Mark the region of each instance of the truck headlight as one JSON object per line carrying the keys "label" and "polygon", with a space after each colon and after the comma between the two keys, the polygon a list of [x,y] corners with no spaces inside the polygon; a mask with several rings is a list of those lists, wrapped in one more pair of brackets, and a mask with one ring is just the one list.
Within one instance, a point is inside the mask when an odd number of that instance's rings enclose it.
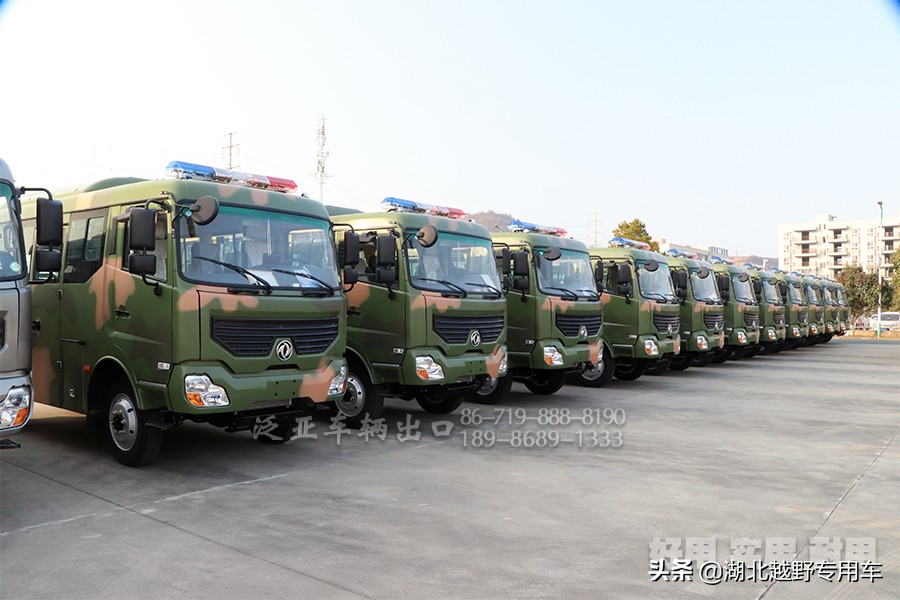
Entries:
{"label": "truck headlight", "polygon": [[834,332],[834,328],[832,323],[828,323],[826,326],[827,330],[828,333],[832,333]]}
{"label": "truck headlight", "polygon": [[0,406],[0,429],[6,429],[20,426],[26,422],[30,413],[31,407],[31,387],[26,385],[11,388]]}
{"label": "truck headlight", "polygon": [[654,340],[645,340],[644,345],[645,353],[650,356],[654,356],[659,353],[658,346]]}
{"label": "truck headlight", "polygon": [[191,405],[198,407],[227,406],[231,403],[224,388],[214,384],[207,375],[187,375],[184,382],[185,390],[185,397]]}
{"label": "truck headlight", "polygon": [[498,371],[499,376],[503,376],[507,374],[508,368],[508,356],[506,352],[504,352],[503,356],[500,361]]}
{"label": "truck headlight", "polygon": [[773,329],[769,329],[768,332],[768,338],[773,341],[777,339],[777,334],[775,330]]}
{"label": "truck headlight", "polygon": [[561,366],[564,362],[563,356],[555,346],[548,346],[544,348],[543,353],[544,362],[549,365],[554,366]]}
{"label": "truck headlight", "polygon": [[793,326],[792,331],[792,333],[793,337],[800,337],[800,330],[798,326]]}
{"label": "truck headlight", "polygon": [[737,339],[740,344],[746,344],[748,339],[746,333],[743,331],[738,331],[737,334]]}
{"label": "truck headlight", "polygon": [[444,379],[444,375],[442,367],[434,361],[431,356],[418,356],[415,360],[416,371],[418,376],[422,379],[427,381],[440,380]]}
{"label": "truck headlight", "polygon": [[336,396],[343,395],[346,389],[347,371],[346,365],[342,365],[339,372],[332,380],[328,390],[328,396]]}
{"label": "truck headlight", "polygon": [[812,334],[816,334],[818,333],[818,329],[816,324],[810,324],[810,333]]}
{"label": "truck headlight", "polygon": [[700,350],[706,350],[710,347],[707,339],[704,335],[697,335],[697,345]]}

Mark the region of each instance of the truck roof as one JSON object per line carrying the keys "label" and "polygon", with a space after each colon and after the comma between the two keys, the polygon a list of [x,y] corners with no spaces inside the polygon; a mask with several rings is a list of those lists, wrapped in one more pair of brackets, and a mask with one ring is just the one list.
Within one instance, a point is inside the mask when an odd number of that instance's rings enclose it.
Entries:
{"label": "truck roof", "polygon": [[364,230],[370,228],[374,229],[394,225],[401,229],[419,229],[427,225],[431,225],[441,232],[465,234],[490,240],[491,236],[485,227],[473,221],[452,218],[421,213],[392,211],[388,212],[362,213],[360,212],[330,213],[334,216],[340,217],[339,222],[351,224],[356,229]]}
{"label": "truck roof", "polygon": [[651,251],[628,247],[606,247],[602,248],[589,248],[589,254],[599,256],[604,259],[617,258],[625,258],[629,257],[641,261],[655,260],[660,263],[668,265],[670,258],[659,253]]}
{"label": "truck roof", "polygon": [[490,232],[491,237],[494,241],[507,243],[511,246],[521,244],[533,247],[548,247],[555,246],[561,249],[587,253],[587,245],[580,241],[570,238],[560,237],[546,234],[526,232]]}

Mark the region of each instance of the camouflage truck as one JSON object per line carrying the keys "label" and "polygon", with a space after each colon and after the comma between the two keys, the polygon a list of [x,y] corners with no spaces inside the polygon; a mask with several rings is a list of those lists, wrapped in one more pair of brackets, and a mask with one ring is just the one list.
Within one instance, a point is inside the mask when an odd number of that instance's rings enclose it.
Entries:
{"label": "camouflage truck", "polygon": [[[610,247],[589,249],[594,266],[603,263],[604,283],[601,295],[603,303],[603,328],[604,352],[608,350],[611,361],[604,359],[605,366],[613,362],[615,378],[626,380],[635,380],[645,373],[658,374],[668,369],[671,358],[680,352],[680,306],[673,287],[666,258],[662,255],[651,251],[647,243],[616,237],[610,241]],[[590,373],[581,375],[581,382],[590,385]]]}
{"label": "camouflage truck", "polygon": [[49,196],[37,201],[38,210],[37,227],[29,232],[40,247],[35,253],[35,260],[44,271],[58,271],[60,267],[60,253],[52,247],[61,245],[62,233],[62,206],[53,200],[49,191],[38,188],[16,187],[8,164],[0,158],[0,249],[0,400],[0,448],[17,448],[19,444],[6,438],[20,432],[31,417],[33,405],[33,389],[31,377],[31,294],[27,278],[28,266],[27,243],[23,236],[21,194],[28,192],[43,191]]}
{"label": "camouflage truck", "polygon": [[809,310],[805,292],[801,278],[773,268],[776,281],[780,289],[781,296],[785,303],[786,325],[785,348],[796,349],[806,344],[809,333]]}
{"label": "camouflage truck", "polygon": [[824,342],[826,333],[825,322],[825,305],[822,293],[822,289],[818,278],[814,276],[803,275],[794,271],[792,274],[801,278],[804,287],[804,291],[809,305],[809,334],[807,340],[807,345],[814,345]]}
{"label": "camouflage truck", "polygon": [[[89,423],[103,423],[115,457],[126,466],[139,466],[153,459],[159,451],[164,432],[186,421],[205,422],[232,432],[250,430],[261,443],[288,442],[300,418],[344,394],[346,377],[344,299],[338,274],[331,224],[321,203],[286,193],[294,188],[293,182],[175,161],[166,168],[172,179],[154,181],[131,178],[106,179],[55,194],[63,204],[66,227],[62,275],[33,290],[35,400],[88,415]],[[35,207],[26,205],[23,214],[27,232]],[[34,267],[32,280],[48,277]]]}
{"label": "camouflage truck", "polygon": [[759,343],[755,347],[748,350],[748,354],[767,354],[771,352],[777,353],[783,349],[786,336],[786,325],[785,304],[782,299],[779,286],[774,273],[765,270],[759,266],[748,263],[743,266],[748,269],[754,294],[759,305],[760,321]]}
{"label": "camouflage truck", "polygon": [[516,220],[509,224],[510,233],[492,233],[493,245],[499,260],[507,301],[508,337],[508,374],[489,383],[468,396],[473,401],[491,404],[496,403],[508,392],[513,381],[521,382],[532,392],[538,394],[553,394],[563,386],[569,373],[586,371],[585,376],[600,386],[612,374],[604,369],[601,334],[602,304],[597,288],[597,279],[603,271],[593,271],[586,244],[573,239],[567,239],[565,230]]}
{"label": "camouflage truck", "polygon": [[715,355],[711,362],[721,363],[727,360],[738,360],[745,357],[749,349],[759,342],[760,311],[753,292],[749,274],[745,269],[738,267],[719,257],[712,257],[712,262],[720,295],[725,303],[725,342],[724,347],[713,351]]}
{"label": "camouflage truck", "polygon": [[713,350],[723,347],[725,339],[724,330],[724,304],[719,296],[711,264],[674,248],[666,253],[668,263],[676,296],[681,304],[680,319],[681,351],[672,357],[670,364],[671,370],[685,370],[692,365],[707,366],[714,356]]}
{"label": "camouflage truck", "polygon": [[825,318],[825,333],[823,342],[827,343],[831,341],[835,335],[839,334],[840,330],[839,305],[836,292],[835,282],[827,278],[820,278],[819,282],[821,287],[821,297],[824,302]]}
{"label": "camouflage truck", "polygon": [[835,335],[841,336],[845,336],[850,327],[849,306],[847,299],[846,289],[841,283],[833,282],[834,293],[837,304],[837,310],[836,317],[838,325],[838,330]]}
{"label": "camouflage truck", "polygon": [[382,204],[385,212],[365,213],[342,207],[328,207],[339,241],[349,232],[358,234],[360,245],[358,282],[347,292],[348,356],[349,369],[347,394],[336,403],[350,427],[360,427],[366,420],[380,417],[385,396],[417,401],[423,410],[441,415],[456,410],[467,394],[507,374],[506,331],[506,307],[489,232],[481,225],[461,219],[462,210],[395,198],[386,198]]}

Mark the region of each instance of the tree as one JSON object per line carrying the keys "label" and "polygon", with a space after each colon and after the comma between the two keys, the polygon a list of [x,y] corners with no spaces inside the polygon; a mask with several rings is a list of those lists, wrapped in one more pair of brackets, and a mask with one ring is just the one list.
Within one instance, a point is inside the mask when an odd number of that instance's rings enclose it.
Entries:
{"label": "tree", "polygon": [[[878,305],[878,277],[876,273],[871,271],[865,271],[858,265],[854,264],[843,268],[836,278],[846,289],[851,323],[855,322],[857,318],[876,312]],[[886,310],[891,305],[893,288],[890,280],[884,280],[881,289],[882,309]]]}
{"label": "tree", "polygon": [[641,241],[649,243],[652,250],[658,252],[659,248],[658,242],[652,241],[650,234],[647,231],[645,223],[639,219],[632,219],[634,220],[620,222],[613,231],[613,237],[621,237],[637,241]]}
{"label": "tree", "polygon": [[893,295],[891,306],[892,311],[900,311],[900,247],[891,254],[890,264],[891,264],[893,270],[890,282],[891,284]]}

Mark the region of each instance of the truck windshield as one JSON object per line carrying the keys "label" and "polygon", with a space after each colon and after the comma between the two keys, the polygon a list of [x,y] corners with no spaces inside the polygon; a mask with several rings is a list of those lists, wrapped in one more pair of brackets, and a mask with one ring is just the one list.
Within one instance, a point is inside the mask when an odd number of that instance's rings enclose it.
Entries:
{"label": "truck windshield", "polygon": [[295,289],[303,292],[333,294],[340,288],[329,222],[323,219],[263,209],[222,205],[219,214],[210,224],[200,226],[187,218],[179,218],[176,222],[180,272],[185,279],[193,282],[238,288]]}
{"label": "truck windshield", "polygon": [[425,249],[413,234],[406,246],[407,265],[412,285],[419,289],[441,292],[452,295],[465,296],[470,293],[500,297],[502,293],[491,241],[473,236],[451,233],[441,231],[434,245]]}
{"label": "truck windshield", "polygon": [[672,282],[668,265],[660,262],[658,268],[654,271],[648,271],[643,265],[639,265],[637,269],[640,292],[643,297],[657,300],[677,302]]}
{"label": "truck windshield", "polygon": [[833,297],[830,289],[826,287],[823,287],[823,296],[825,303],[830,306],[835,306],[836,304]]}
{"label": "truck windshield", "polygon": [[572,293],[579,297],[585,297],[593,299],[599,299],[588,253],[569,250],[561,250],[561,257],[553,262],[542,258],[537,261],[538,288],[545,294],[572,298]]}
{"label": "truck windshield", "polygon": [[712,303],[720,303],[720,299],[714,277],[711,273],[704,278],[700,277],[696,270],[690,272],[691,283],[694,299],[698,301],[702,301]]}
{"label": "truck windshield", "polygon": [[733,274],[732,277],[734,299],[739,302],[746,304],[754,304],[755,301],[750,280],[741,282],[738,274]]}
{"label": "truck windshield", "polygon": [[25,276],[26,270],[21,243],[21,222],[18,215],[13,209],[13,193],[11,185],[5,181],[0,181],[0,281],[14,280]]}
{"label": "truck windshield", "polygon": [[791,283],[788,288],[791,304],[796,305],[806,305],[800,288],[796,287]]}
{"label": "truck windshield", "polygon": [[775,281],[771,279],[768,279],[763,281],[763,289],[766,303],[770,305],[781,305],[783,302],[780,297]]}
{"label": "truck windshield", "polygon": [[820,304],[818,295],[814,289],[810,286],[806,286],[807,293],[807,297],[809,304],[816,305]]}
{"label": "truck windshield", "polygon": [[843,290],[836,290],[836,294],[838,299],[838,302],[840,306],[847,306],[847,303],[845,295]]}

